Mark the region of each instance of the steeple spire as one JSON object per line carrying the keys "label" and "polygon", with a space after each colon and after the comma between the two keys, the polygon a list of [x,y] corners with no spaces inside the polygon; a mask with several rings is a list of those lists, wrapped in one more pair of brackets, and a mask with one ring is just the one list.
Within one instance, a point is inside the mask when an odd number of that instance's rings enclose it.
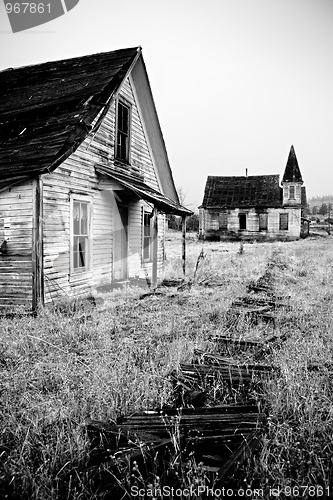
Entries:
{"label": "steeple spire", "polygon": [[299,182],[303,183],[303,180],[301,174],[293,145],[292,145],[290,149],[289,155],[285,170],[283,177],[282,182]]}

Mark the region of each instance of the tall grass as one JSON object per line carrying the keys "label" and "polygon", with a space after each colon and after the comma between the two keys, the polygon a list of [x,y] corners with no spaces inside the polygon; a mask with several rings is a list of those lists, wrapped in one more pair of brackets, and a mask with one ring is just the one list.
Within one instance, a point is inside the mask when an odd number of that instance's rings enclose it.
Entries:
{"label": "tall grass", "polygon": [[[167,375],[181,363],[191,362],[195,348],[212,351],[221,349],[212,338],[216,332],[246,338],[264,339],[271,335],[289,334],[288,340],[270,351],[265,357],[280,369],[258,390],[257,397],[264,401],[269,415],[269,423],[260,454],[244,472],[248,483],[259,484],[267,489],[287,486],[318,485],[332,488],[331,459],[333,455],[331,354],[333,350],[331,301],[333,293],[331,238],[317,240],[311,239],[290,243],[245,244],[241,255],[237,243],[208,243],[204,245],[205,258],[200,262],[192,287],[181,292],[166,289],[164,295],[140,298],[141,291],[135,287],[105,295],[95,308],[41,310],[37,318],[2,319],[0,341],[0,387],[1,393],[0,424],[1,434],[0,497],[17,499],[95,499],[95,484],[88,464],[89,444],[83,428],[88,418],[113,420],[117,417],[142,409],[159,408],[174,401],[173,388]],[[247,286],[265,273],[274,281],[278,294],[290,294],[290,308],[277,313],[274,328],[266,324],[236,321],[232,325],[227,313],[234,299],[247,293]],[[168,241],[166,277],[181,277],[180,241]],[[192,280],[202,244],[193,239],[188,240],[187,279]],[[186,485],[196,469],[195,481],[204,473],[193,463],[181,482]],[[307,369],[315,362],[319,367],[316,371]]]}

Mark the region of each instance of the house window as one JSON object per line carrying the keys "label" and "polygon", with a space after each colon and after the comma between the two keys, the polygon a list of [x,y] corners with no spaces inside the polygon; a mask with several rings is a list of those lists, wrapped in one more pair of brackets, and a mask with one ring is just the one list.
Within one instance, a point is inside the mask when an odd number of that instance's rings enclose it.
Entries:
{"label": "house window", "polygon": [[221,212],[219,215],[219,229],[222,230],[227,230],[228,228],[228,216],[227,212]]}
{"label": "house window", "polygon": [[279,229],[282,230],[288,230],[288,213],[280,213]]}
{"label": "house window", "polygon": [[130,106],[123,101],[119,100],[117,102],[117,108],[116,131],[116,149],[115,154],[116,158],[120,160],[125,162],[129,162],[129,157],[130,129]]}
{"label": "house window", "polygon": [[266,213],[259,213],[259,231],[263,231],[268,229],[268,214]]}
{"label": "house window", "polygon": [[246,230],[246,214],[239,214],[239,229],[242,230]]}
{"label": "house window", "polygon": [[71,239],[72,243],[71,248],[71,268],[73,272],[86,270],[89,268],[90,250],[89,248],[90,244],[90,202],[78,200],[73,200],[72,203],[71,230],[72,235]]}
{"label": "house window", "polygon": [[211,212],[211,225],[210,229],[213,230],[218,230],[219,228],[219,213],[217,212]]}
{"label": "house window", "polygon": [[150,212],[143,211],[143,260],[147,262],[151,260],[152,250],[152,226],[151,228],[152,221],[152,217]]}
{"label": "house window", "polygon": [[289,199],[295,199],[295,186],[289,186]]}

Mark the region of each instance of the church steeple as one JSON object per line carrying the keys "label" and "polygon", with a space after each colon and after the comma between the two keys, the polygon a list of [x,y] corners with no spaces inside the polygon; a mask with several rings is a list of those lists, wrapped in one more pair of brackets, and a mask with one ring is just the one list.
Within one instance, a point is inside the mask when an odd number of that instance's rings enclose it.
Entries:
{"label": "church steeple", "polygon": [[300,206],[302,202],[302,188],[303,180],[301,174],[293,145],[292,145],[290,150],[288,159],[284,174],[282,179],[283,193],[283,206]]}
{"label": "church steeple", "polygon": [[290,150],[288,159],[283,177],[282,182],[297,182],[303,183],[303,181],[300,170],[299,168],[297,159],[293,145],[292,145]]}

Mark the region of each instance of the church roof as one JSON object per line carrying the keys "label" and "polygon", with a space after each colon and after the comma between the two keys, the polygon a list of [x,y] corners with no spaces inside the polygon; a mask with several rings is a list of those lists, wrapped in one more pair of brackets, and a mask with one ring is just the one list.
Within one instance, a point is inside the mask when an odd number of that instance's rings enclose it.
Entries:
{"label": "church roof", "polygon": [[208,176],[206,184],[202,208],[208,208],[220,207],[231,208],[266,207],[278,207],[282,206],[282,191],[279,185],[279,175],[263,175],[259,176],[244,176],[236,177],[214,176]]}
{"label": "church roof", "polygon": [[289,154],[284,174],[282,180],[282,182],[303,182],[297,159],[293,145],[292,144]]}

